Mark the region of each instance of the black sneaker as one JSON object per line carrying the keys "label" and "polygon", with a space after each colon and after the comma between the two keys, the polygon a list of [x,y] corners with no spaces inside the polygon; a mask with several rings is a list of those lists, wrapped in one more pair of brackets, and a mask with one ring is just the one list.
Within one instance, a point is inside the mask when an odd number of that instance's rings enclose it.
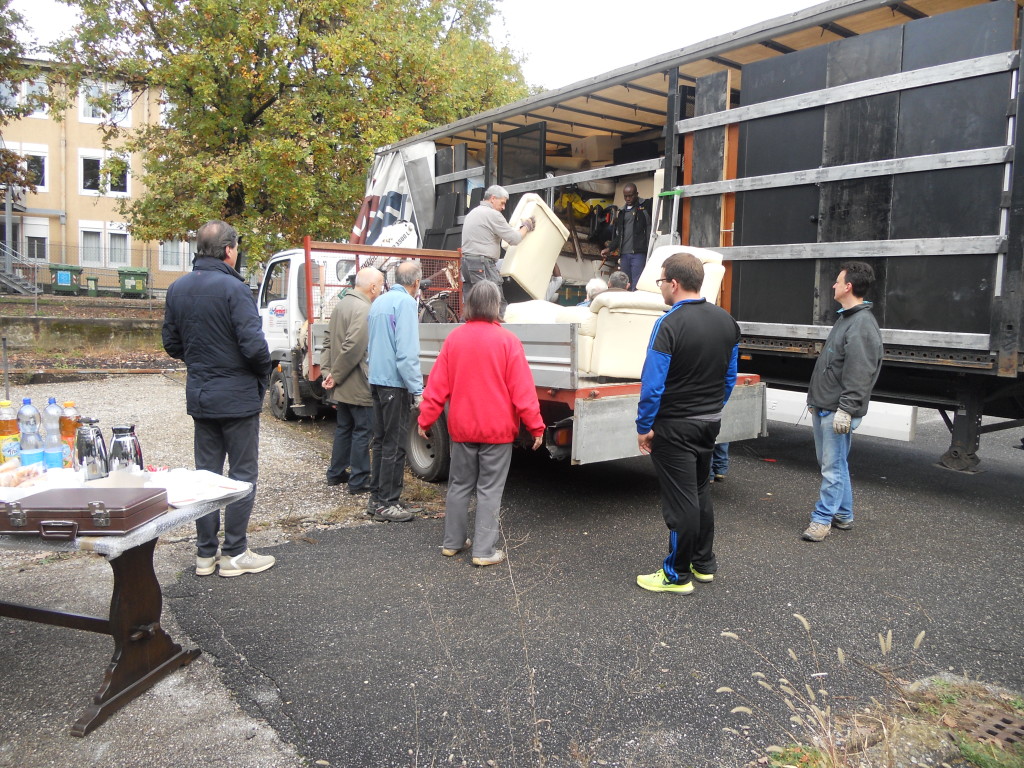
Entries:
{"label": "black sneaker", "polygon": [[333,477],[327,477],[326,481],[326,485],[330,487],[337,486],[344,484],[348,482],[350,477],[349,473],[345,472],[340,476],[332,478]]}
{"label": "black sneaker", "polygon": [[349,483],[347,490],[348,494],[353,495],[361,495],[366,494],[370,492],[369,486],[364,486],[359,488],[355,488]]}

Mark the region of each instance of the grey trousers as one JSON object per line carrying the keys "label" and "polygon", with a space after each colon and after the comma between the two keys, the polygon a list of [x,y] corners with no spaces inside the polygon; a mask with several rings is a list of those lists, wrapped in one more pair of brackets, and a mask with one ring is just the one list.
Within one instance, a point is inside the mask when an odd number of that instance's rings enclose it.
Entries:
{"label": "grey trousers", "polygon": [[499,535],[499,518],[502,496],[510,463],[512,444],[451,443],[451,458],[442,547],[449,549],[461,549],[467,537],[470,499],[474,489],[477,495],[476,517],[472,551],[473,557],[489,557],[494,554]]}
{"label": "grey trousers", "polygon": [[464,282],[463,290],[468,292],[471,287],[477,283],[485,280],[495,283],[498,288],[501,297],[500,310],[500,318],[504,317],[507,302],[504,297],[503,282],[495,260],[486,257],[470,256],[463,255],[461,269],[461,275]]}

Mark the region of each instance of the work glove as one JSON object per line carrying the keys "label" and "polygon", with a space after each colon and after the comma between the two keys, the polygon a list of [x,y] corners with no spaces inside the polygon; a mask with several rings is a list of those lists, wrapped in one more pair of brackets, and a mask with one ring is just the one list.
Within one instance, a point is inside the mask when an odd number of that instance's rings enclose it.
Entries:
{"label": "work glove", "polygon": [[416,410],[420,408],[423,401],[423,397],[421,393],[417,395],[413,395],[411,409]]}
{"label": "work glove", "polygon": [[835,434],[848,434],[851,429],[852,415],[840,409],[836,411],[833,422],[833,429]]}
{"label": "work glove", "polygon": [[534,231],[536,224],[534,217],[529,217],[522,220],[521,225],[527,229],[530,232]]}

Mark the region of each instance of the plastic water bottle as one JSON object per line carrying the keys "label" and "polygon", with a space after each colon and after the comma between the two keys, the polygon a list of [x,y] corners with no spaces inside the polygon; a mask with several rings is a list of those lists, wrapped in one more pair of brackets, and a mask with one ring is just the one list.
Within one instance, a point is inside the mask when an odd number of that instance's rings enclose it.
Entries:
{"label": "plastic water bottle", "polygon": [[42,422],[44,431],[43,444],[43,460],[47,469],[54,468],[62,468],[64,464],[64,458],[63,443],[61,439],[60,422],[64,410],[57,403],[55,397],[50,397],[47,405],[42,412]]}
{"label": "plastic water bottle", "polygon": [[23,466],[31,463],[43,463],[43,446],[39,431],[40,414],[38,409],[32,405],[30,398],[24,398],[23,403],[17,415],[20,437],[20,446],[21,462]]}
{"label": "plastic water bottle", "polygon": [[80,415],[73,401],[65,401],[60,421],[60,432],[63,445],[64,467],[72,467],[74,462],[74,454],[77,432],[80,422]]}
{"label": "plastic water bottle", "polygon": [[8,400],[0,401],[0,463],[18,458],[20,449],[20,439],[17,415],[17,411]]}

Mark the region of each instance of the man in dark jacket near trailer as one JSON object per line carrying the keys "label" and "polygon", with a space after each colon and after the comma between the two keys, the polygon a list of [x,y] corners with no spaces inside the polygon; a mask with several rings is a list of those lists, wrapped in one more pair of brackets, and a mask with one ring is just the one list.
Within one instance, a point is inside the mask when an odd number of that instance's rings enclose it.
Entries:
{"label": "man in dark jacket near trailer", "polygon": [[649,202],[639,198],[635,184],[629,183],[623,187],[624,204],[615,219],[612,238],[601,252],[601,256],[606,256],[614,250],[620,253],[619,269],[628,276],[631,291],[635,289],[646,262],[651,224],[651,215],[649,209]]}
{"label": "man in dark jacket near trailer", "polygon": [[849,262],[842,265],[833,288],[835,300],[840,303],[839,317],[829,334],[817,361],[809,384],[807,404],[811,414],[817,457],[822,477],[819,498],[812,513],[810,524],[802,534],[804,540],[820,542],[830,533],[832,526],[846,531],[853,527],[853,497],[848,465],[852,436],[868,409],[870,396],[882,365],[883,345],[880,330],[871,310],[871,303],[863,300],[875,279],[872,267],[864,262]]}
{"label": "man in dark jacket near trailer", "polygon": [[253,484],[247,497],[227,505],[224,512],[224,540],[219,561],[217,557],[220,511],[215,511],[197,520],[196,575],[206,576],[218,569],[223,578],[261,572],[273,567],[276,558],[255,553],[247,547],[247,528],[254,502],[258,469],[259,418],[272,364],[253,295],[236,270],[239,239],[236,230],[224,221],[209,221],[197,232],[197,254],[191,273],[175,281],[167,291],[162,337],[164,349],[172,357],[184,361],[187,367],[186,394],[187,413],[194,419],[194,457],[196,468],[221,474],[227,456],[230,478]]}

